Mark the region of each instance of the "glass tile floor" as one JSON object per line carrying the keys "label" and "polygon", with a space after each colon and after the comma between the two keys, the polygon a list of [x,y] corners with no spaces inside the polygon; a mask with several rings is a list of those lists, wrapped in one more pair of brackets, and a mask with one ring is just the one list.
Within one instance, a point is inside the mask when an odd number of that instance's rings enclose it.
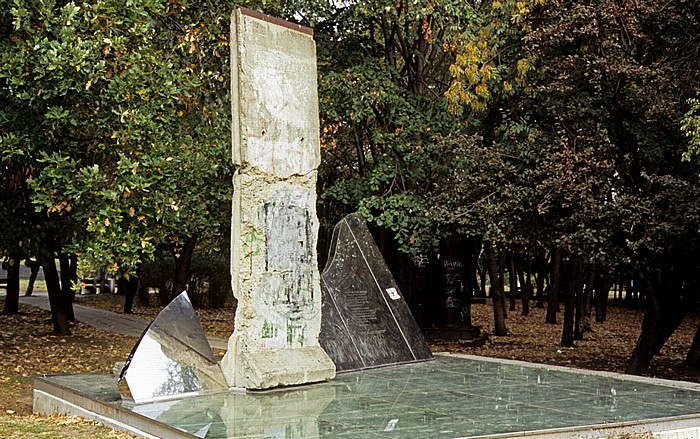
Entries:
{"label": "glass tile floor", "polygon": [[[131,411],[203,438],[360,438],[429,438],[477,437],[507,433],[605,424],[700,414],[700,386],[686,383],[672,383],[601,373],[579,373],[573,370],[523,363],[437,355],[435,361],[343,374],[329,382],[278,390],[241,394],[225,392],[129,406]],[[120,404],[115,384],[99,384],[99,374],[90,378],[66,375],[51,377],[53,381],[113,404]]]}

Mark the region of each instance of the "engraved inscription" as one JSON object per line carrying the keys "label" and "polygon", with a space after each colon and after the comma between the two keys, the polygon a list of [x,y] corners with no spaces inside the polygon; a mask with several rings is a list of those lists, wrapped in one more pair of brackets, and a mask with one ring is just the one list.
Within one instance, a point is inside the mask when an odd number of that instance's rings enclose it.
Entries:
{"label": "engraved inscription", "polygon": [[376,325],[377,323],[376,309],[371,309],[368,304],[368,291],[348,291],[345,293],[347,306],[348,306],[354,321],[358,324],[363,326]]}
{"label": "engraved inscription", "polygon": [[463,281],[462,268],[462,263],[458,261],[443,260],[442,264],[444,268],[444,272],[443,276],[445,288],[445,296],[443,301],[445,308],[452,308],[456,309],[461,307],[461,302],[460,298],[462,290]]}

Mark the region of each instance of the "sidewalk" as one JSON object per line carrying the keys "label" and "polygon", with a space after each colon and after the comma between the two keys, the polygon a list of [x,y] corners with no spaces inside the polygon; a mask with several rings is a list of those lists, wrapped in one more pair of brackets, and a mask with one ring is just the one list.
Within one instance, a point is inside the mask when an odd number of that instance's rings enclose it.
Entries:
{"label": "sidewalk", "polygon": [[[134,338],[140,338],[150,322],[133,316],[101,310],[80,305],[74,304],[73,308],[76,320],[83,323],[98,329],[110,331],[125,335]],[[30,297],[20,296],[20,303],[31,305],[46,310],[50,310],[47,293],[35,293]],[[227,340],[214,337],[207,337],[212,349],[222,351],[227,349]]]}

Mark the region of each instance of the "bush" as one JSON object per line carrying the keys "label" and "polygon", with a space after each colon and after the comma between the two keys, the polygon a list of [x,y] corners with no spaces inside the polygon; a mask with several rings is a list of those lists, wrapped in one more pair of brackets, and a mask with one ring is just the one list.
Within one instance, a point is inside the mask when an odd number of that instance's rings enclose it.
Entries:
{"label": "bush", "polygon": [[[220,308],[226,305],[227,301],[233,299],[231,284],[229,258],[216,254],[195,254],[192,261],[187,291],[194,308]],[[170,255],[163,255],[153,260],[143,264],[140,279],[140,288],[157,288],[159,301],[161,306],[165,306],[177,295],[172,291],[175,265]]]}
{"label": "bush", "polygon": [[171,301],[172,286],[172,282],[174,274],[175,265],[171,256],[163,255],[156,256],[154,260],[146,262],[142,265],[139,282],[139,290],[145,290],[152,288],[157,289],[159,302],[161,306],[167,305]]}
{"label": "bush", "polygon": [[190,280],[188,284],[188,294],[195,308],[220,308],[226,305],[227,301],[233,299],[233,294],[231,285],[230,266],[229,258],[215,254],[193,257]]}

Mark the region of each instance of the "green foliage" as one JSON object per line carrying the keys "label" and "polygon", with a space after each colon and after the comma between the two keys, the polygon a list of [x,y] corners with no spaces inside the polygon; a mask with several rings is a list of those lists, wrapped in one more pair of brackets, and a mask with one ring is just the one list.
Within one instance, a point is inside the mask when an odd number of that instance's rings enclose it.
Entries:
{"label": "green foliage", "polygon": [[691,108],[684,116],[681,128],[689,139],[689,143],[688,150],[683,153],[684,160],[689,161],[700,154],[700,99],[693,98],[688,100],[688,102]]}
{"label": "green foliage", "polygon": [[381,227],[385,227],[395,233],[394,238],[399,247],[405,251],[414,254],[426,249],[435,249],[440,245],[440,240],[445,235],[428,216],[423,202],[420,198],[404,192],[381,197],[369,197],[360,201],[358,211],[369,221]]}
{"label": "green foliage", "polygon": [[[368,220],[393,232],[400,249],[408,254],[434,250],[449,231],[487,238],[498,246],[535,253],[553,244],[607,266],[652,267],[686,242],[694,216],[699,143],[697,57],[690,56],[685,42],[691,41],[700,21],[692,4],[631,1],[597,3],[499,0],[475,4],[454,0],[442,2],[282,2],[265,0],[247,4],[315,27],[318,50],[323,164],[319,173],[319,189],[331,222],[346,212],[359,209]],[[2,164],[0,214],[2,252],[19,245],[27,255],[37,255],[40,241],[54,239],[60,247],[80,254],[83,266],[107,265],[110,271],[128,273],[164,244],[178,249],[188,236],[214,248],[226,233],[230,188],[227,19],[233,7],[229,2],[103,0],[95,2],[3,2],[0,56],[0,159]],[[666,199],[685,207],[671,217]]]}
{"label": "green foliage", "polygon": [[[230,277],[226,274],[230,271],[230,260],[218,253],[200,252],[193,256],[187,288],[188,295],[195,308],[222,308],[233,296]],[[154,258],[143,263],[140,273],[140,288],[155,288],[159,290],[158,294],[161,305],[165,306],[171,301],[170,290],[172,289],[174,266],[173,260],[169,252],[156,252]]]}
{"label": "green foliage", "polygon": [[460,127],[458,119],[447,111],[447,102],[442,95],[447,84],[447,67],[451,54],[443,49],[443,45],[456,30],[456,23],[468,21],[472,15],[471,8],[463,2],[451,1],[439,3],[401,2],[361,2],[339,5],[333,15],[317,25],[319,52],[323,166],[319,173],[324,202],[335,206],[338,215],[358,209],[369,221],[393,231],[400,250],[409,253],[434,251],[445,232],[427,219],[425,198],[434,190],[434,185],[447,170],[433,147],[433,135],[447,135]]}
{"label": "green foliage", "polygon": [[[614,2],[553,4],[548,2],[490,2],[478,10],[477,27],[466,29],[455,43],[457,56],[450,69],[452,84],[446,94],[454,111],[466,113],[480,139],[445,139],[443,152],[458,158],[456,169],[431,212],[433,220],[458,224],[466,233],[480,234],[504,246],[531,250],[554,245],[608,267],[623,265],[629,269],[652,269],[670,256],[659,239],[693,243],[686,225],[692,220],[686,215],[667,215],[658,190],[668,199],[677,201],[690,216],[695,210],[694,181],[688,180],[693,168],[680,162],[684,141],[679,128],[687,93],[696,91],[698,78],[689,73],[697,68],[697,58],[688,57],[684,44],[698,22],[698,13],[684,3],[668,8],[660,2]],[[686,115],[685,132],[694,132],[693,111]],[[666,25],[661,29],[656,25],[661,19]]]}
{"label": "green foliage", "polygon": [[29,183],[24,190],[37,213],[27,212],[32,206],[24,204],[24,215],[39,228],[50,227],[64,251],[77,253],[84,271],[105,265],[111,273],[129,273],[162,242],[177,246],[191,235],[210,246],[222,232],[222,223],[228,222],[227,208],[231,193],[228,96],[227,33],[220,30],[231,10],[226,1],[209,6],[214,8],[203,10],[198,2],[132,1],[104,0],[95,2],[41,3],[31,6],[17,0],[8,13],[14,25],[0,47],[0,76],[7,104],[0,115],[0,135],[4,164],[17,169]]}

